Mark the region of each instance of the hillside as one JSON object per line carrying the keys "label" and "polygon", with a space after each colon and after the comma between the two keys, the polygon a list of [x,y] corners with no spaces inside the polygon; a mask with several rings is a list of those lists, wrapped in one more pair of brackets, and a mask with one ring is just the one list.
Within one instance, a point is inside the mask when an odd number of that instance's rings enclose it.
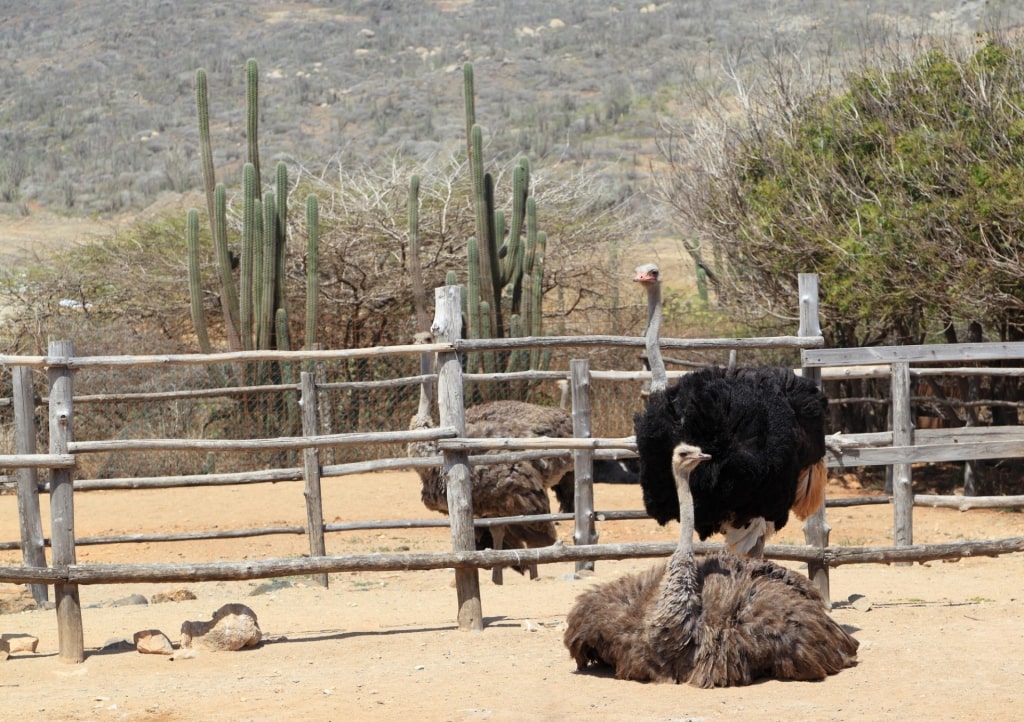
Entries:
{"label": "hillside", "polygon": [[988,26],[1009,27],[1022,22],[1024,10],[1013,2],[912,1],[879,3],[784,0],[768,3],[753,0],[601,3],[564,0],[359,2],[262,2],[204,3],[193,0],[113,0],[104,3],[0,1],[0,60],[6,69],[0,88],[0,215],[19,216],[46,210],[77,215],[113,214],[145,208],[163,194],[184,192],[199,184],[193,81],[198,67],[208,70],[216,162],[224,179],[232,183],[244,146],[244,61],[251,56],[261,64],[261,144],[266,159],[284,158],[317,172],[335,162],[358,167],[403,153],[422,158],[462,147],[463,127],[461,63],[473,60],[477,81],[477,116],[486,124],[492,153],[528,153],[536,159],[584,166],[628,192],[647,166],[637,160],[652,152],[659,114],[691,113],[686,90],[696,82],[729,91],[725,67],[755,67],[769,45],[790,47],[795,57],[841,63],[889,35],[966,34]]}

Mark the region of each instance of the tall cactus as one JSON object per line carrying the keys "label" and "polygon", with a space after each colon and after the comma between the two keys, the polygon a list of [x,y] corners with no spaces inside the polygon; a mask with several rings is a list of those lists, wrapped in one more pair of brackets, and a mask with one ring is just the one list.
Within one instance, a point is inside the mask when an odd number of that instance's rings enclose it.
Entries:
{"label": "tall cactus", "polygon": [[[507,336],[542,335],[543,261],[544,245],[537,230],[535,200],[530,194],[530,167],[526,158],[521,158],[513,168],[511,212],[496,208],[494,177],[483,168],[483,130],[476,120],[472,64],[466,63],[463,68],[467,154],[470,173],[472,201],[475,218],[475,236],[467,241],[467,285],[464,297],[467,333],[470,338],[499,338]],[[524,368],[529,360],[534,369],[546,361],[540,354],[490,352],[467,355],[468,370],[493,372]],[[414,296],[418,274],[419,242],[412,222],[419,209],[410,196],[410,271],[413,276]],[[450,271],[447,283],[455,283]],[[497,395],[504,395],[506,391],[496,390]]]}
{"label": "tall cactus", "polygon": [[[512,206],[510,217],[496,209],[492,176],[484,171],[482,159],[482,128],[476,123],[472,65],[464,64],[464,84],[468,149],[476,224],[478,263],[469,258],[469,313],[472,318],[474,304],[478,306],[481,319],[477,337],[503,337],[507,334],[514,336],[526,333],[537,336],[542,333],[542,314],[543,262],[537,264],[538,249],[536,223],[536,201],[530,194],[530,166],[526,157],[520,158],[513,171]],[[488,372],[499,371],[499,363],[506,370],[521,361],[522,357],[517,355],[483,354],[484,366]],[[506,310],[503,305],[507,298],[509,304],[508,317],[519,316],[518,322],[505,329]],[[532,354],[533,360],[539,362],[539,356]],[[487,308],[487,319],[482,317]]]}
{"label": "tall cactus", "polygon": [[410,179],[409,187],[408,208],[409,252],[410,273],[416,317],[416,332],[427,332],[430,328],[430,322],[427,312],[426,292],[424,286],[420,253],[419,222],[419,201],[420,179],[418,175],[413,175]]}
{"label": "tall cactus", "polygon": [[306,305],[305,328],[305,347],[310,350],[317,346],[317,324],[319,309],[319,208],[318,199],[315,194],[309,194],[306,199],[307,254],[306,263]]}
{"label": "tall cactus", "polygon": [[255,172],[255,193],[257,198],[261,197],[261,181],[258,142],[258,121],[259,117],[258,96],[258,84],[259,74],[258,65],[255,59],[248,59],[246,65],[246,110],[247,152],[247,161],[253,164]]}
{"label": "tall cactus", "polygon": [[209,339],[202,296],[202,290],[200,280],[199,227],[199,212],[195,209],[190,209],[187,215],[186,235],[188,255],[188,268],[190,292],[190,307],[192,319],[200,349],[204,353],[210,353],[212,349]]}

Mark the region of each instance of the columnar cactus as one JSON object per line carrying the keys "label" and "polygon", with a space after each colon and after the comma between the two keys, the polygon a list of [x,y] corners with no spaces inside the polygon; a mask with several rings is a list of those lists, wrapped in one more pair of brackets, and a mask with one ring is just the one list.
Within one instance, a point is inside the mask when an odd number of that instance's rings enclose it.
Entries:
{"label": "columnar cactus", "polygon": [[[288,189],[287,166],[282,162],[275,167],[275,192],[261,193],[258,142],[258,64],[250,59],[246,64],[247,140],[248,157],[242,172],[243,208],[237,291],[232,258],[228,241],[225,186],[215,180],[209,128],[209,110],[206,75],[201,68],[196,75],[196,92],[202,165],[221,293],[228,347],[234,350],[285,348],[289,340],[280,333],[281,318],[287,325],[286,284]],[[309,235],[307,246],[307,295],[305,325],[305,344],[311,348],[315,343],[318,310],[318,257],[319,221],[316,196],[306,198],[306,212]],[[198,267],[189,277],[193,295],[199,288]],[[206,321],[196,321],[197,336]]]}
{"label": "columnar cactus", "polygon": [[[543,250],[536,227],[536,201],[530,194],[530,167],[526,157],[520,159],[513,171],[512,208],[506,237],[506,215],[495,208],[493,177],[482,168],[482,129],[476,122],[472,66],[467,62],[464,67],[464,79],[468,148],[476,223],[476,244],[469,243],[469,271],[467,308],[471,338],[483,338],[542,334]],[[523,362],[521,356],[514,354],[482,354],[484,369],[488,372],[506,370]],[[541,359],[538,354],[531,354],[531,366],[536,368]],[[510,319],[509,329],[505,327],[506,314]],[[474,323],[474,315],[479,315],[479,324]],[[519,316],[515,324],[511,323],[512,316]]]}

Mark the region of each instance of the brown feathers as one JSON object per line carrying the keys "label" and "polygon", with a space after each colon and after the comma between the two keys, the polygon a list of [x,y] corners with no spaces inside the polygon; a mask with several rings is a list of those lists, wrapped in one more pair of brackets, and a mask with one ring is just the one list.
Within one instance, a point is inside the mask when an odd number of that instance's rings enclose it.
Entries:
{"label": "brown feathers", "polygon": [[671,463],[679,504],[680,534],[678,545],[669,562],[642,573],[628,575],[582,593],[568,615],[564,642],[581,671],[593,664],[610,666],[621,680],[686,683],[699,687],[745,685],[764,677],[797,680],[819,680],[855,663],[858,642],[831,618],[819,593],[805,577],[769,561],[720,554],[696,561],[693,554],[694,512],[689,485],[691,472],[711,458],[695,446],[681,442],[673,449]]}
{"label": "brown feathers", "polygon": [[[690,599],[671,596],[664,562],[645,572],[627,575],[582,593],[568,615],[564,643],[581,671],[592,665],[611,666],[617,678],[637,681],[686,683],[702,688],[747,685],[761,678],[819,680],[855,663],[858,642],[828,615],[820,596],[806,578],[771,562],[724,555],[705,558],[695,567],[700,601],[693,615],[682,614]],[[679,610],[671,625],[656,626],[649,622],[660,600]]]}
{"label": "brown feathers", "polygon": [[822,457],[814,464],[802,470],[798,481],[795,498],[792,509],[799,519],[805,519],[822,507],[825,497],[828,475],[826,460]]}

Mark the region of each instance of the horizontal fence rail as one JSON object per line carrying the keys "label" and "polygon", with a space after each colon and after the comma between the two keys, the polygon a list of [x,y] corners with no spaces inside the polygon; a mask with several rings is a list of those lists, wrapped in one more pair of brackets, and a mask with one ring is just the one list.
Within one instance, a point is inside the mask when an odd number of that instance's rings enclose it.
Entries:
{"label": "horizontal fence rail", "polygon": [[[431,570],[444,568],[465,569],[592,560],[613,560],[667,557],[677,548],[674,542],[640,543],[570,546],[558,544],[548,547],[511,550],[420,553],[380,553],[297,559],[272,559],[252,561],[163,564],[88,564],[54,568],[0,567],[0,576],[17,583],[114,584],[149,582],[190,582],[227,581],[302,575],[349,572]],[[833,567],[849,564],[911,562],[958,559],[981,556],[993,556],[1024,551],[1024,536],[997,540],[920,545],[905,547],[825,547],[765,545],[766,558],[803,563],[818,562]],[[694,553],[703,555],[726,552],[725,544],[694,542]]]}

